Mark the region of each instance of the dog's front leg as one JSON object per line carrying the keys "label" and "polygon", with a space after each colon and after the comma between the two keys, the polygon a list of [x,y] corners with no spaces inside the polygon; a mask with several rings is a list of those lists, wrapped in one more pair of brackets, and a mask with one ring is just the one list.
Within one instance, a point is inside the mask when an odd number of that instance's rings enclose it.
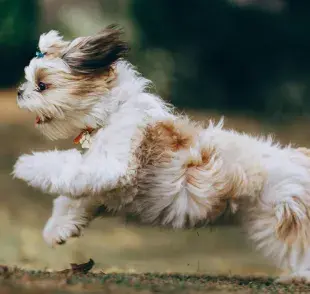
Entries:
{"label": "dog's front leg", "polygon": [[60,196],[54,200],[53,206],[53,210],[52,215],[46,224],[43,232],[43,236],[46,243],[52,247],[58,244],[63,244],[70,238],[75,237],[79,237],[82,231],[96,216],[96,212],[100,204],[95,198],[91,197],[85,197],[77,199],[73,199],[65,196]]}
{"label": "dog's front leg", "polygon": [[127,127],[127,131],[126,135],[121,128],[115,128],[113,126],[98,131],[93,145],[87,153],[83,155],[78,151],[74,149],[65,151],[57,151],[38,152],[31,155],[22,155],[17,161],[14,167],[13,173],[14,177],[24,180],[32,187],[38,188],[47,193],[67,195],[71,197],[78,197],[91,194],[95,194],[115,188],[121,177],[125,176],[128,170],[128,165],[132,150],[131,149],[132,137],[129,132],[134,133],[134,125],[131,130]]}
{"label": "dog's front leg", "polygon": [[129,107],[112,115],[107,127],[99,130],[95,136],[94,141],[89,151],[82,156],[77,150],[60,151],[56,151],[23,156],[17,162],[14,169],[14,176],[24,180],[31,186],[39,188],[45,192],[56,194],[67,195],[71,197],[79,197],[85,195],[97,194],[104,191],[108,191],[117,187],[122,179],[126,180],[131,178],[132,169],[129,165],[139,141],[141,137],[141,130],[145,125],[145,113]]}
{"label": "dog's front leg", "polygon": [[58,192],[62,186],[66,186],[69,180],[76,174],[76,170],[79,169],[82,159],[81,153],[75,149],[63,151],[56,150],[44,152],[36,152],[30,155],[21,155],[14,166],[13,175],[14,177],[26,181],[29,185],[47,192],[61,194]]}

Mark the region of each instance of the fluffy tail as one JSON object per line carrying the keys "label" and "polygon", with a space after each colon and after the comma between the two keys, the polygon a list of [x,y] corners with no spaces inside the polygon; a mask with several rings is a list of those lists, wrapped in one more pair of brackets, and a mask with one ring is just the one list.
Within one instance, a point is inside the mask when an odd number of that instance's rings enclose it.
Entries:
{"label": "fluffy tail", "polygon": [[283,241],[288,244],[292,244],[296,241],[300,241],[305,244],[305,243],[309,242],[309,223],[310,221],[309,216],[309,212],[306,205],[304,203],[300,198],[294,196],[285,199],[276,205],[275,212],[276,217],[277,221],[275,229],[275,232],[278,239]]}

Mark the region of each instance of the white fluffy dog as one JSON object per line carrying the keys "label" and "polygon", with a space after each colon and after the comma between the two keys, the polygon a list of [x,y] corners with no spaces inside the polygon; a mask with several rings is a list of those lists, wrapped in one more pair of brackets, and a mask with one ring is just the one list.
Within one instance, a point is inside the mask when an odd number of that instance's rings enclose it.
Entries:
{"label": "white fluffy dog", "polygon": [[20,156],[14,168],[14,176],[45,192],[60,195],[54,201],[53,213],[45,227],[43,235],[47,243],[51,245],[64,243],[68,238],[80,235],[82,229],[98,215],[98,208],[104,205],[108,210],[129,212],[138,216],[141,222],[181,228],[215,221],[228,210],[235,214],[239,210],[244,217],[243,222],[250,237],[265,254],[274,260],[277,265],[291,269],[292,275],[280,278],[281,281],[304,280],[310,283],[310,157],[307,149],[282,148],[268,139],[257,138],[223,129],[222,123],[203,127],[176,113],[158,97],[148,92],[149,81],[140,76],[129,63],[123,60],[128,46],[121,39],[121,32],[114,25],[93,36],[81,37],[70,42],[66,41],[54,31],[41,35],[39,43],[40,51],[25,70],[26,81],[18,90],[18,105],[37,114],[36,127],[50,139],[61,139],[79,135],[74,141],[81,144],[82,150],[50,151]]}

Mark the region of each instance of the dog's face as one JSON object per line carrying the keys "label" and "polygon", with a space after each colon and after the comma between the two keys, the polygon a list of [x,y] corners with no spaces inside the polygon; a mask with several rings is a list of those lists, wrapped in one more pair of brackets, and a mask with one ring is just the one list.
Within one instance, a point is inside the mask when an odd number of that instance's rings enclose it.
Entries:
{"label": "dog's face", "polygon": [[77,38],[71,42],[64,41],[58,33],[54,31],[41,35],[39,43],[40,54],[31,60],[29,65],[25,69],[26,82],[18,88],[17,102],[19,107],[30,110],[36,114],[35,126],[51,139],[67,138],[75,135],[82,129],[89,127],[95,127],[102,122],[103,118],[95,115],[94,111],[100,101],[100,107],[109,107],[113,102],[108,94],[116,77],[114,65],[117,60],[123,57],[127,50],[127,44],[120,39],[121,31],[111,26],[94,36]]}

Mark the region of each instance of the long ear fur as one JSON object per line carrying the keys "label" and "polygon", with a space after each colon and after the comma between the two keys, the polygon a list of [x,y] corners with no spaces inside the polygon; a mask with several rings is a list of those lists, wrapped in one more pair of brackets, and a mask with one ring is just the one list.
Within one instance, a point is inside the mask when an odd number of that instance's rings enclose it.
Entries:
{"label": "long ear fur", "polygon": [[127,43],[121,40],[122,32],[116,25],[110,25],[95,36],[81,37],[74,40],[71,43],[64,52],[62,58],[68,65],[74,74],[96,74],[101,73],[109,69],[112,64],[120,58],[124,57],[128,50]]}

